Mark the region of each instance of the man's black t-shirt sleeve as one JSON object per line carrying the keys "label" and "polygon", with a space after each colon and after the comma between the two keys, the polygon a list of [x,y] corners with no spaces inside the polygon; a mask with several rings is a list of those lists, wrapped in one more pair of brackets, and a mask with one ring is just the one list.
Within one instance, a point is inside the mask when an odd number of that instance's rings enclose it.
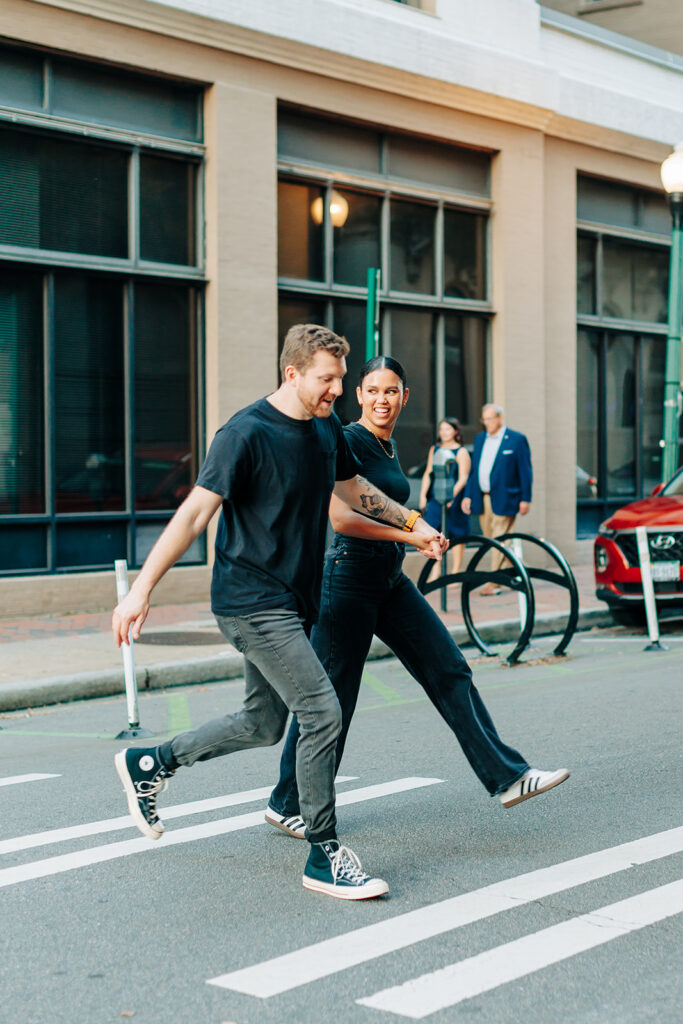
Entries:
{"label": "man's black t-shirt sleeve", "polygon": [[246,487],[251,474],[251,453],[249,445],[245,438],[236,430],[229,430],[229,424],[221,428],[215,436],[198,477],[196,483],[228,500],[239,500],[240,494]]}

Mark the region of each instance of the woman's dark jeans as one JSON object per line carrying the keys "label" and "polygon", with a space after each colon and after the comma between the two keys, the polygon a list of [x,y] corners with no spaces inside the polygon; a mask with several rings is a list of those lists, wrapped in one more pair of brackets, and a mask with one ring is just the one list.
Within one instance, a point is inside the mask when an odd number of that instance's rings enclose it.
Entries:
{"label": "woman's dark jeans", "polygon": [[[367,542],[339,536],[326,555],[319,620],[311,636],[312,644],[335,689],[342,709],[342,728],[337,742],[336,763],[338,769],[343,753],[347,732],[355,709],[364,666],[374,633],[387,645],[421,686],[455,735],[474,772],[492,796],[501,792],[521,777],[530,766],[516,750],[503,743],[472,680],[470,668],[438,615],[402,571],[403,554],[397,545],[384,542]],[[295,774],[296,750],[299,733],[297,718],[293,718],[281,757],[280,778],[270,798],[270,806],[280,814],[293,815],[300,813]]]}

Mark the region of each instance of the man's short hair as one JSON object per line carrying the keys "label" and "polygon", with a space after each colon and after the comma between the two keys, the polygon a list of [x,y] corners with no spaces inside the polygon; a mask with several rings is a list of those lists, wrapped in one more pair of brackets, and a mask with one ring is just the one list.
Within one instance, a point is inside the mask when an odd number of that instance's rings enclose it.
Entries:
{"label": "man's short hair", "polygon": [[304,373],[312,362],[316,352],[320,350],[328,351],[337,358],[345,358],[351,350],[348,341],[328,328],[323,326],[312,324],[296,324],[288,329],[280,357],[280,366],[281,376],[284,381],[285,367],[291,365],[295,367],[299,373]]}

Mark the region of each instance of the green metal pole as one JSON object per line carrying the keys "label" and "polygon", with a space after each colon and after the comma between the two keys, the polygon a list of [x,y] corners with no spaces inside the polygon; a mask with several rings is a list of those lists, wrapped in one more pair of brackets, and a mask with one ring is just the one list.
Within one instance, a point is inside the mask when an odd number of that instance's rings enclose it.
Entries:
{"label": "green metal pole", "polygon": [[683,193],[673,193],[670,197],[672,220],[672,235],[670,261],[668,307],[668,329],[666,355],[664,404],[664,430],[662,472],[662,482],[666,483],[674,474],[678,466],[679,442],[679,405],[681,349],[681,307],[683,280]]}
{"label": "green metal pole", "polygon": [[366,276],[367,286],[366,319],[366,332],[365,355],[366,361],[378,354],[379,344],[379,296],[381,273],[380,268],[368,267]]}

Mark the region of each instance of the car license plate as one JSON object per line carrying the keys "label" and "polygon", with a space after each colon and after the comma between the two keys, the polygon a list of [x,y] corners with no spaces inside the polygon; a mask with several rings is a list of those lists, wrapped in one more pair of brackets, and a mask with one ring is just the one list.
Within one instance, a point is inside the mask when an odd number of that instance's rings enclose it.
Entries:
{"label": "car license plate", "polygon": [[651,564],[652,578],[653,582],[679,581],[680,575],[680,561],[671,561],[669,562],[656,562]]}

